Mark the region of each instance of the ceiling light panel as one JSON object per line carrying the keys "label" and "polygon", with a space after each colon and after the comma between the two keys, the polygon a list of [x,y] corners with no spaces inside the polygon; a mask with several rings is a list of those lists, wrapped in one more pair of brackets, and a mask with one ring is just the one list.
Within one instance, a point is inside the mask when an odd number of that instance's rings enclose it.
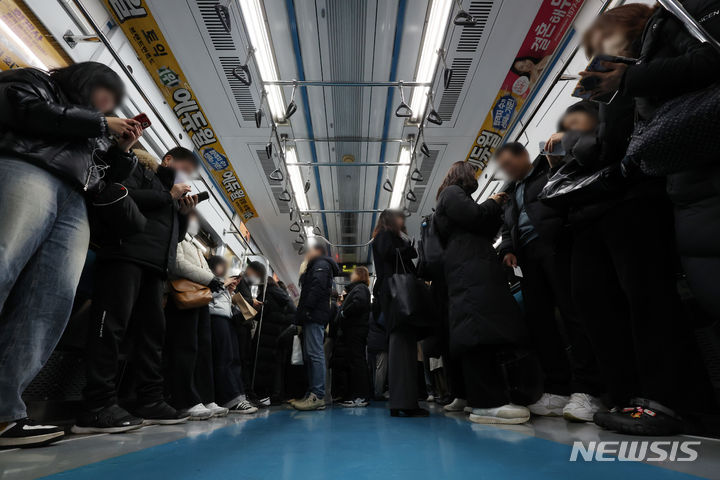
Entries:
{"label": "ceiling light panel", "polygon": [[[439,60],[438,50],[441,48],[448,24],[453,2],[452,0],[432,0],[430,11],[423,36],[415,80],[416,82],[427,83],[431,82]],[[417,121],[424,111],[428,99],[427,94],[430,87],[415,87],[412,91],[410,105],[413,114],[410,121]]]}
{"label": "ceiling light panel", "polygon": [[[239,0],[240,5],[251,44],[254,49],[254,56],[259,72],[262,81],[275,81],[279,80],[274,54],[262,4],[260,0]],[[264,85],[270,110],[275,120],[280,121],[284,120],[285,105],[281,88],[276,85]]]}
{"label": "ceiling light panel", "polygon": [[295,148],[288,146],[285,152],[286,165],[293,193],[298,207],[301,211],[305,211],[309,210],[309,206],[306,195],[304,191],[304,184],[300,168],[297,164],[297,154]]}
{"label": "ceiling light panel", "polygon": [[410,148],[406,146],[400,150],[399,161],[400,165],[396,167],[395,179],[393,183],[393,188],[389,208],[394,209],[400,208],[404,197],[404,192],[410,167]]}

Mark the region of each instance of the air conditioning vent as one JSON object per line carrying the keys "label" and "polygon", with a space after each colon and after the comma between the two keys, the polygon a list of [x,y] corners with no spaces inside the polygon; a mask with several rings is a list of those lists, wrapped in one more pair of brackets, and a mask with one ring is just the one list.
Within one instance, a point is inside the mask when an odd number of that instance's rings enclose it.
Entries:
{"label": "air conditioning vent", "polygon": [[254,122],[254,117],[256,106],[251,94],[249,87],[241,83],[238,79],[234,77],[232,73],[234,69],[242,63],[238,58],[221,56],[219,60],[226,78],[242,116],[244,121],[250,122]]}
{"label": "air conditioning vent", "polygon": [[237,50],[231,34],[226,31],[215,10],[215,6],[219,3],[217,0],[196,0],[199,9],[204,23],[215,49],[219,51],[232,51]]}
{"label": "air conditioning vent", "polygon": [[[268,180],[273,197],[280,213],[289,213],[290,203],[279,200],[279,196],[285,187],[283,182],[272,181],[268,177]],[[257,159],[259,159],[261,166],[266,177],[276,168],[273,160],[267,158],[267,155],[264,149],[256,150]]]}
{"label": "air conditioning vent", "polygon": [[424,179],[420,182],[413,183],[412,188],[417,198],[417,202],[407,202],[408,209],[413,213],[417,212],[422,202],[423,197],[427,188],[428,183],[440,152],[441,151],[430,149],[430,157],[424,157],[419,167],[419,169]]}
{"label": "air conditioning vent", "polygon": [[457,103],[465,84],[473,58],[459,58],[455,57],[452,61],[451,67],[453,71],[452,79],[448,88],[443,91],[438,109],[438,113],[444,122],[448,122],[452,119]]}
{"label": "air conditioning vent", "polygon": [[461,52],[474,53],[477,49],[488,21],[491,10],[493,5],[493,1],[472,1],[468,11],[478,22],[473,26],[463,27],[456,51]]}

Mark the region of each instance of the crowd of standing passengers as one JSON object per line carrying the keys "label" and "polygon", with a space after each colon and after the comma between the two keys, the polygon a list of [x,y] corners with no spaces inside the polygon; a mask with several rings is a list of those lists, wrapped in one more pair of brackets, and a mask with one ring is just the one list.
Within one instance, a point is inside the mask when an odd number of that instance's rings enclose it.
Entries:
{"label": "crowd of standing passengers", "polygon": [[[523,423],[533,415],[559,416],[621,432],[645,435],[677,434],[685,430],[684,412],[713,410],[716,406],[691,336],[690,316],[677,291],[678,272],[682,272],[696,305],[692,318],[720,319],[720,170],[716,158],[694,158],[667,175],[647,176],[625,154],[635,123],[650,119],[669,99],[713,85],[720,73],[720,54],[696,39],[663,8],[630,3],[601,13],[583,36],[586,53],[640,58],[635,64],[606,63],[607,72],[582,72],[595,80],[594,95],[618,92],[611,104],[582,101],[567,109],[545,149],[561,144],[564,155],[531,157],[521,143],[507,143],[495,152],[495,161],[508,180],[502,191],[477,204],[471,195],[477,190],[476,171],[470,163],[454,162],[438,190],[433,223],[444,249],[443,274],[429,285],[437,314],[430,326],[394,319],[392,277],[399,273],[415,275],[417,252],[401,212],[384,210],[373,233],[374,284],[364,266],[355,269],[340,299],[332,293],[338,266],[322,245],[310,246],[301,270],[301,294],[297,306],[261,263],[251,261],[240,275],[231,276],[224,257],[206,257],[196,238],[201,227],[188,181],[198,168],[196,155],[178,146],[157,160],[136,143],[142,132],[139,122],[110,115],[124,98],[123,81],[107,66],[90,61],[48,72],[30,68],[0,72],[0,436],[0,446],[33,446],[51,443],[65,434],[59,427],[32,423],[20,395],[51,355],[68,321],[89,242],[97,255],[86,343],[87,383],[73,432],[126,432],[148,424],[172,424],[235,413],[250,414],[263,407],[288,401],[296,410],[322,410],[334,400],[349,408],[365,407],[371,399],[386,401],[392,416],[428,416],[417,400],[434,398],[447,411],[466,412],[475,423]],[[587,172],[614,171],[614,189],[565,204],[552,204],[539,198],[550,180],[571,161]],[[686,0],[683,4],[711,35],[720,36],[720,1]],[[121,352],[130,343],[131,403],[119,397],[117,381]],[[521,275],[522,305],[510,294],[509,272]],[[202,302],[175,284],[207,287]]]}

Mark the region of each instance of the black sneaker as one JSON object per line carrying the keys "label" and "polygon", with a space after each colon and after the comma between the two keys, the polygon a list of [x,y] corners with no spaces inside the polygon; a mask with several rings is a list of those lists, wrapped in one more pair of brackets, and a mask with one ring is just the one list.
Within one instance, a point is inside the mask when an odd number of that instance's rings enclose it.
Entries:
{"label": "black sneaker", "polygon": [[27,418],[8,423],[4,427],[0,427],[0,447],[5,448],[15,447],[24,448],[42,446],[47,445],[60,439],[64,434],[64,430],[52,425],[40,425]]}
{"label": "black sneaker", "polygon": [[139,418],[144,419],[144,425],[171,425],[185,423],[189,418],[189,413],[185,412],[181,412],[175,409],[164,401],[160,401],[156,403],[139,407],[134,410],[133,414]]}
{"label": "black sneaker", "polygon": [[77,419],[75,425],[71,428],[71,432],[80,434],[87,433],[122,433],[140,428],[143,424],[143,419],[133,416],[120,406],[116,404],[96,411],[87,411],[80,414]]}
{"label": "black sneaker", "polygon": [[650,436],[670,436],[679,434],[683,432],[683,421],[672,411],[656,403],[648,407],[646,401],[639,405],[635,405],[609,412],[596,412],[593,418],[593,422],[605,429],[631,435]]}

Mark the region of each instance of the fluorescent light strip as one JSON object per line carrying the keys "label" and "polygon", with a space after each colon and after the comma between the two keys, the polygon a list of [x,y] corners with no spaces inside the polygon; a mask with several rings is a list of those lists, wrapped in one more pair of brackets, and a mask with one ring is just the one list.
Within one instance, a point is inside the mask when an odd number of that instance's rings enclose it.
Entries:
{"label": "fluorescent light strip", "polygon": [[304,182],[300,171],[300,167],[297,164],[297,155],[294,147],[287,147],[285,154],[286,163],[288,174],[293,192],[297,205],[301,212],[304,211],[309,210],[309,206],[306,195],[304,191]]}
{"label": "fluorescent light strip", "polygon": [[402,147],[399,157],[399,161],[402,165],[397,166],[389,208],[394,209],[400,208],[404,195],[405,186],[410,168],[410,151],[409,147]]}
{"label": "fluorescent light strip", "polygon": [[[262,5],[260,0],[239,0],[251,45],[255,50],[254,55],[261,79],[265,81],[278,81],[278,76],[273,51]],[[271,113],[276,121],[284,121],[285,104],[282,91],[278,85],[264,85],[267,95],[268,102]]]}
{"label": "fluorescent light strip", "polygon": [[[431,6],[423,37],[415,81],[423,83],[431,82],[439,59],[438,51],[441,47],[444,38],[453,4],[453,0],[432,0]],[[425,109],[429,87],[415,87],[412,92],[410,106],[413,113],[411,121],[417,121]]]}
{"label": "fluorescent light strip", "polygon": [[1,20],[0,21],[0,28],[10,40],[18,46],[26,56],[30,66],[36,67],[46,71],[50,70],[33,52],[13,31],[10,27]]}

